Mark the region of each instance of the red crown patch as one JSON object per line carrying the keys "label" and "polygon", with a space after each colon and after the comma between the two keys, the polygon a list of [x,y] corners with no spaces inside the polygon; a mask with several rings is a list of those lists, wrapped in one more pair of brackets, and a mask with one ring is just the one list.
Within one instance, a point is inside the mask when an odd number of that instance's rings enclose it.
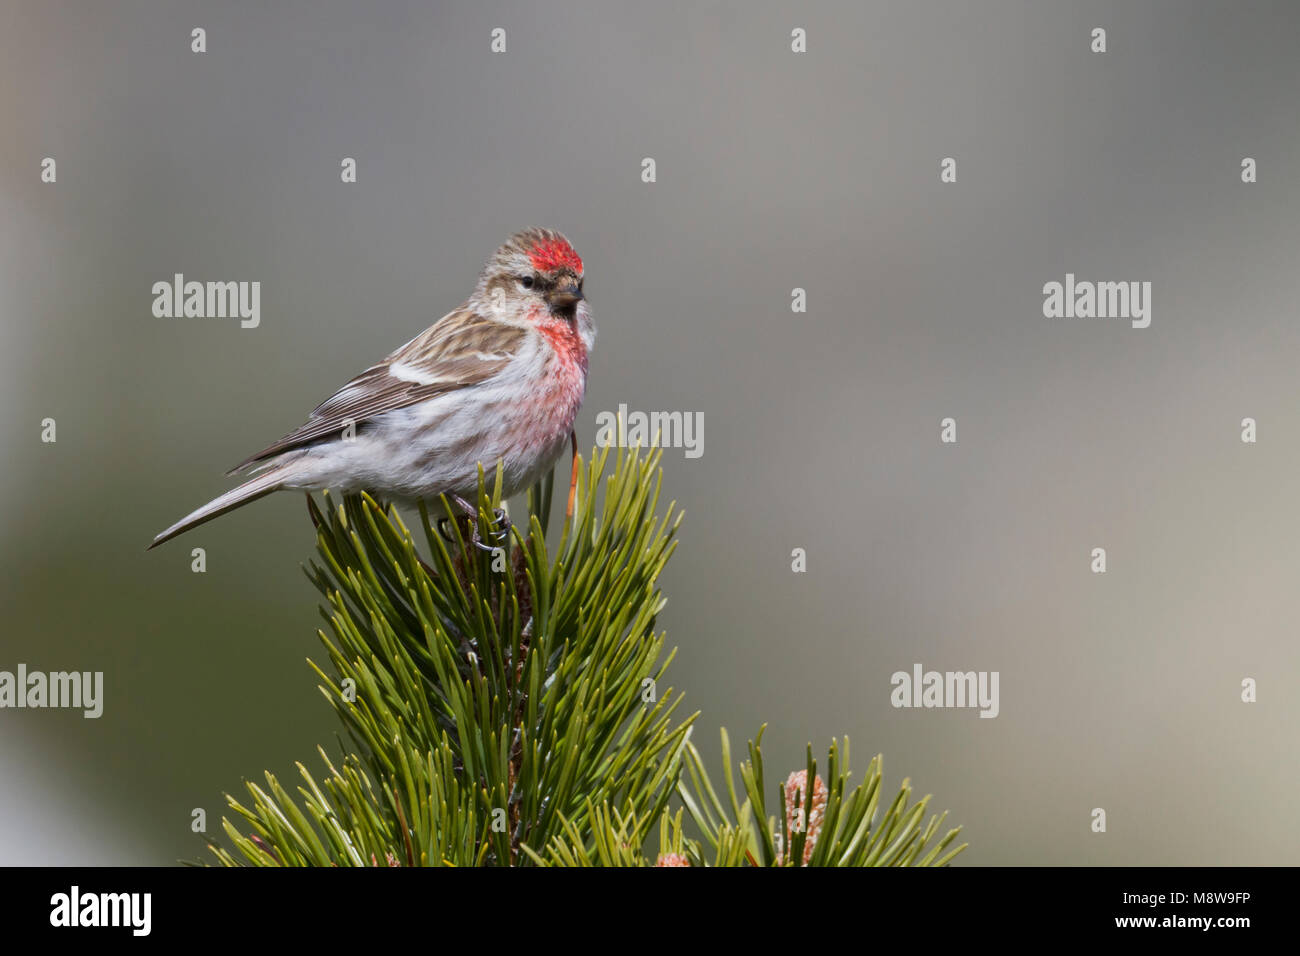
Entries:
{"label": "red crown patch", "polygon": [[561,238],[541,240],[530,249],[529,257],[535,269],[542,272],[549,272],[566,267],[580,274],[583,270],[583,264],[577,253],[567,241]]}

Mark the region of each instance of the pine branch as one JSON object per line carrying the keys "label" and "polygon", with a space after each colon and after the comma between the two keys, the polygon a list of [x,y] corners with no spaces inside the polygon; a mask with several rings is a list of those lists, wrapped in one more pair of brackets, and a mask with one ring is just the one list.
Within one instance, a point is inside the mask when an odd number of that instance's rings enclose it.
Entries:
{"label": "pine branch", "polygon": [[659,828],[659,865],[911,865],[943,865],[965,846],[950,850],[955,830],[927,850],[943,816],[920,826],[929,797],[908,808],[907,783],[878,821],[880,759],[872,760],[864,783],[847,792],[847,739],[843,770],[834,744],[828,762],[829,789],[820,782],[810,749],[803,783],[787,782],[774,804],[782,819],[767,817],[761,753],[756,740],[740,769],[746,802],[738,802],[725,731],[723,748],[729,808],[722,805],[689,738],[695,715],[677,718],[681,695],[661,686],[672,655],[654,624],[665,603],[656,581],[673,551],[681,515],[672,503],[658,516],[662,476],[656,452],[598,450],[579,472],[575,510],[552,555],[547,546],[552,477],[530,492],[528,523],[486,550],[472,541],[493,542],[493,509],[500,505],[500,471],[490,483],[480,474],[477,529],[453,520],[438,522],[421,503],[419,530],[426,556],[396,510],[363,494],[309,501],[319,554],[307,574],[322,594],[327,630],[317,631],[329,664],[310,663],[346,732],[348,753],[335,761],[321,748],[324,775],[319,783],[301,763],[294,793],[268,773],[263,786],[248,781],[246,801],[226,797],[237,821],[222,819],[231,848],[209,846],[223,865],[648,865],[642,848]]}

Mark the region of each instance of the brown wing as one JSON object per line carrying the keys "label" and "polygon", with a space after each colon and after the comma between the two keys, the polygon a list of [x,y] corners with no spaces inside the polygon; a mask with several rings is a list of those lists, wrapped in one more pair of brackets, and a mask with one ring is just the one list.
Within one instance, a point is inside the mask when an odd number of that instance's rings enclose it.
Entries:
{"label": "brown wing", "polygon": [[465,307],[451,313],[388,356],[384,361],[365,370],[319,405],[304,424],[265,449],[231,469],[231,473],[278,454],[340,433],[349,422],[357,425],[384,412],[403,407],[452,391],[480,384],[501,371],[514,356],[526,334],[526,329],[490,320]]}

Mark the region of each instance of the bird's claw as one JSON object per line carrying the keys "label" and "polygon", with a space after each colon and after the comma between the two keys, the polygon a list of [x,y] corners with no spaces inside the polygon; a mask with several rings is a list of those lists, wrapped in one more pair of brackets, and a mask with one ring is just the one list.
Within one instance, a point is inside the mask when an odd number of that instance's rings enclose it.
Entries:
{"label": "bird's claw", "polygon": [[[469,522],[469,541],[476,549],[489,553],[494,552],[507,541],[512,525],[505,510],[499,507],[493,509],[493,526],[487,536],[492,543],[486,543],[480,535],[478,525],[478,510],[457,495],[454,500],[465,512],[461,517]],[[455,540],[450,532],[450,517],[438,518],[437,527],[439,533],[449,544]]]}
{"label": "bird's claw", "polygon": [[505,544],[508,539],[512,525],[507,514],[503,508],[493,508],[493,519],[492,528],[488,533],[488,537],[494,544],[486,544],[478,537],[477,521],[475,521],[474,532],[474,544],[483,551],[492,552]]}

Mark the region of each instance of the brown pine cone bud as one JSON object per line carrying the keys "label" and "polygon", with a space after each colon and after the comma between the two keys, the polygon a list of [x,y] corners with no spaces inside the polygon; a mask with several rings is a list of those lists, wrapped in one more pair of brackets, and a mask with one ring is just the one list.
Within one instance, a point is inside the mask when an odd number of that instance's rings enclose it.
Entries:
{"label": "brown pine cone bud", "polygon": [[[802,856],[802,865],[806,866],[811,858],[824,818],[828,790],[819,775],[814,778],[812,798],[809,802],[805,795],[807,770],[790,773],[785,785],[785,799],[786,827],[791,839],[799,832],[806,829],[807,833]],[[779,859],[780,863],[785,864],[785,851],[783,850]]]}

